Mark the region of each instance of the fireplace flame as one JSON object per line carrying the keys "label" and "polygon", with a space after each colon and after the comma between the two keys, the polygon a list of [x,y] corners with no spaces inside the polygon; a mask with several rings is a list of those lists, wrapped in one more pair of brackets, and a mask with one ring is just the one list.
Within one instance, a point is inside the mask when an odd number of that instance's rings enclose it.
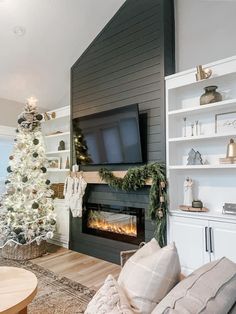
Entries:
{"label": "fireplace flame", "polygon": [[98,229],[104,231],[112,232],[115,233],[122,234],[130,236],[137,237],[137,234],[136,223],[131,220],[133,219],[127,220],[124,222],[111,222],[106,220],[101,217],[95,217],[97,218],[88,219],[88,226],[89,228]]}

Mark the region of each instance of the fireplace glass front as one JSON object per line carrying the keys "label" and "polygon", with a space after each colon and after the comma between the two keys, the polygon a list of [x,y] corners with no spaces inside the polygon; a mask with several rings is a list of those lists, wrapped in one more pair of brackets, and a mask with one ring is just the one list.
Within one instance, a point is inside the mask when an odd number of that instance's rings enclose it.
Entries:
{"label": "fireplace glass front", "polygon": [[122,206],[87,203],[86,205],[86,209],[83,214],[82,225],[82,231],[85,233],[103,237],[108,238],[115,240],[129,243],[138,244],[144,240],[144,208],[138,208]]}

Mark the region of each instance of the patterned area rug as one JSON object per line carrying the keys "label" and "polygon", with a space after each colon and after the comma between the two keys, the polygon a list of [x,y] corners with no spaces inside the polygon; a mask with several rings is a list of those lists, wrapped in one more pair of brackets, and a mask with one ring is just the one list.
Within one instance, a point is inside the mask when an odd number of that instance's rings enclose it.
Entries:
{"label": "patterned area rug", "polygon": [[54,273],[29,261],[25,261],[21,262],[5,259],[0,256],[0,266],[7,266],[18,267],[26,269],[33,272],[37,276],[38,280],[38,291],[36,296],[32,303],[28,307],[28,314],[79,314],[84,312],[88,303],[95,293],[95,292],[84,286],[76,282],[64,277],[60,277]]}

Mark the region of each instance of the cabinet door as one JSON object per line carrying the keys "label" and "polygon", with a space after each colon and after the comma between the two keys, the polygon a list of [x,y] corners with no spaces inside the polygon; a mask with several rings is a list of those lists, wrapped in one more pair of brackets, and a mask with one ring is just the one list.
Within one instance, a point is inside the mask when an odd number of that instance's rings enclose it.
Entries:
{"label": "cabinet door", "polygon": [[57,222],[53,240],[54,240],[54,243],[66,247],[68,247],[69,239],[69,212],[66,208],[65,210],[64,201],[64,200],[60,201],[56,201],[54,202],[56,217]]}
{"label": "cabinet door", "polygon": [[181,268],[182,273],[186,275],[190,273],[204,264],[210,261],[209,247],[207,238],[208,232],[208,222],[204,220],[170,216],[169,219],[169,237],[168,241],[170,242],[174,241],[176,245],[178,252],[180,260]]}
{"label": "cabinet door", "polygon": [[225,256],[235,262],[236,262],[236,223],[227,223],[210,221],[209,224],[209,232],[211,232],[211,260],[219,259],[220,258],[224,256]]}

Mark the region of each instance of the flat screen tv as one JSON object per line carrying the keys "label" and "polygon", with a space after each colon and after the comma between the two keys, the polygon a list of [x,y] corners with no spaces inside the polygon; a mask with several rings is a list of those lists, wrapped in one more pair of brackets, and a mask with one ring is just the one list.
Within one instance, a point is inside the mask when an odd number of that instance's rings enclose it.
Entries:
{"label": "flat screen tv", "polygon": [[107,111],[74,119],[73,120],[73,125],[74,133],[79,128],[85,140],[87,150],[85,154],[88,154],[90,160],[89,164],[97,165],[108,164],[126,164],[139,163],[143,162],[141,144],[139,124],[139,116],[138,105],[134,104],[120,108]]}

